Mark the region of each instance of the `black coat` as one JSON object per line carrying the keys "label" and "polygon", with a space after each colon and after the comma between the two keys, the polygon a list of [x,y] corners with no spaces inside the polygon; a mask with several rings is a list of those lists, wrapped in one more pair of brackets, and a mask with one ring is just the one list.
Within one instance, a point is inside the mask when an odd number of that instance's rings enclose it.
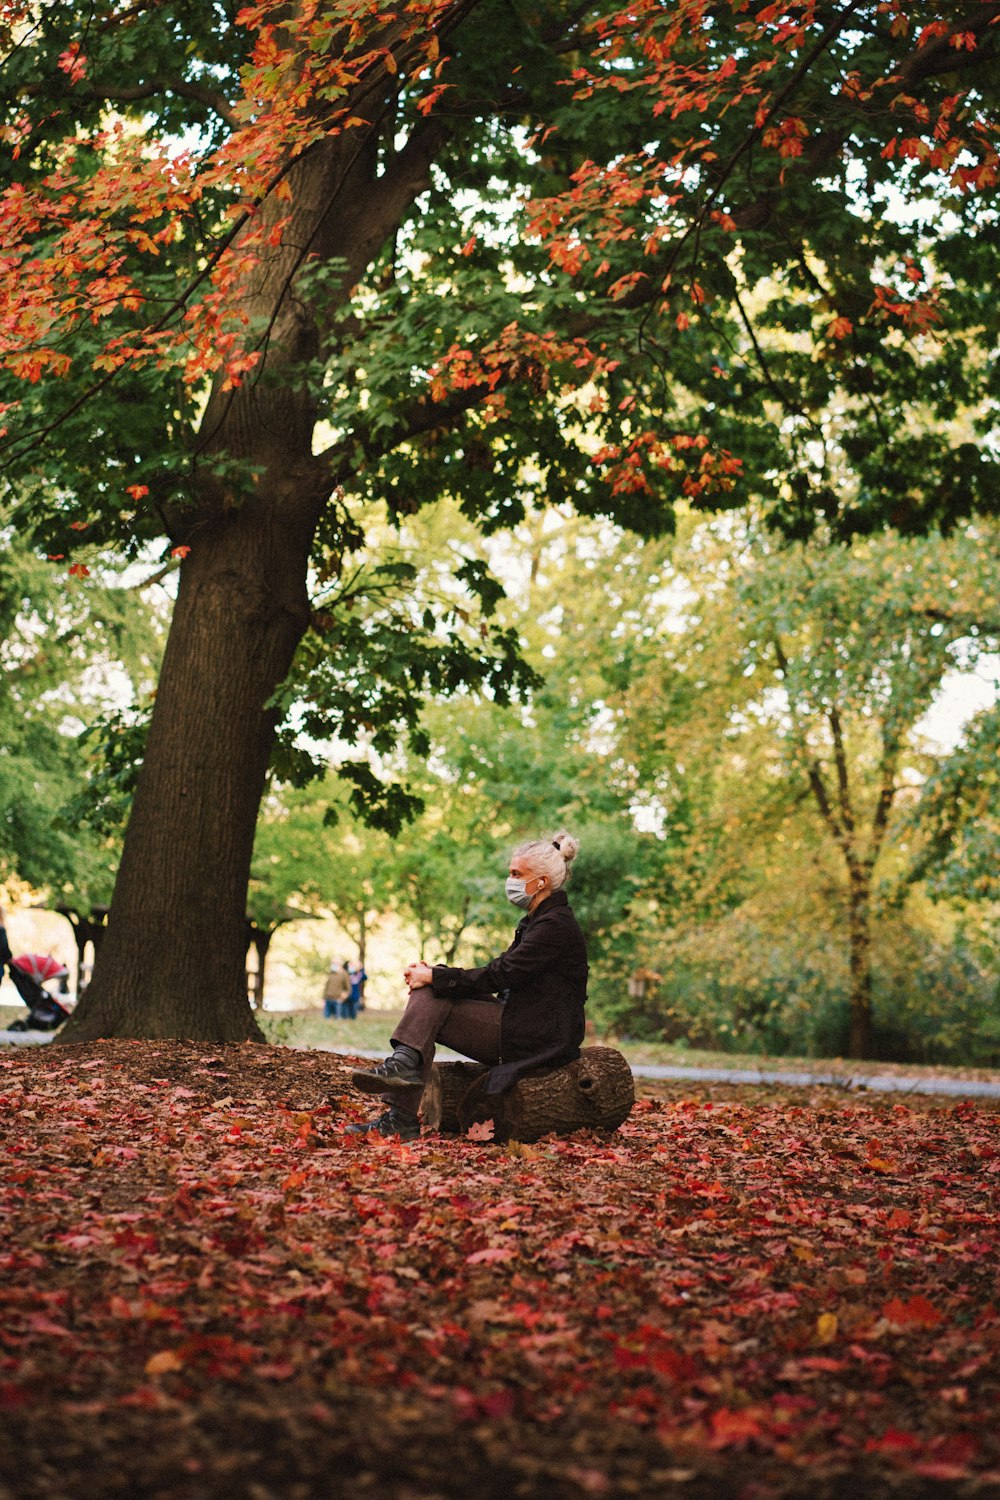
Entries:
{"label": "black coat", "polygon": [[559,1065],[577,1058],[584,1035],[584,1012],[588,971],[585,940],[563,890],[557,890],[519,923],[509,950],[481,968],[465,969],[443,965],[433,966],[432,988],[439,997],[458,1001],[496,995],[505,1000],[501,1022],[500,1064],[491,1070],[486,1091],[495,1094],[511,1086],[521,1075],[537,1067]]}

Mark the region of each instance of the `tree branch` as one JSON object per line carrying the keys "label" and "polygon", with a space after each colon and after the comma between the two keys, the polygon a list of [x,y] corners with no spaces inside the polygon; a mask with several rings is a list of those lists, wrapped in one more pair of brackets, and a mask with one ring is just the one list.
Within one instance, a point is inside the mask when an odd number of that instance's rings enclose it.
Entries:
{"label": "tree branch", "polygon": [[995,620],[959,613],[954,613],[932,607],[927,607],[917,612],[921,617],[952,626],[957,630],[964,632],[977,630],[985,635],[1000,637],[1000,617]]}
{"label": "tree branch", "polygon": [[898,762],[898,746],[886,747],[882,763],[879,793],[876,803],[871,826],[871,840],[867,860],[870,869],[873,868],[883,843],[897,789],[896,782],[896,769]]}
{"label": "tree branch", "polygon": [[[222,93],[195,82],[190,82],[180,79],[154,79],[145,84],[125,85],[115,87],[99,88],[77,85],[73,92],[74,99],[82,102],[116,104],[131,103],[159,97],[164,94],[172,94],[203,104],[217,115],[227,124],[234,127],[240,123],[232,102]],[[48,91],[46,85],[27,85],[19,90],[20,96],[31,98],[44,96]]]}
{"label": "tree branch", "polygon": [[957,51],[952,45],[952,37],[956,34],[971,32],[978,40],[1000,16],[1000,0],[996,3],[980,4],[976,12],[967,3],[961,7],[962,15],[957,17],[948,33],[936,36],[910,56],[902,65],[899,72],[900,80],[908,89],[937,73],[958,71],[963,68],[982,65],[985,60],[979,51]]}
{"label": "tree branch", "polygon": [[333,465],[332,472],[335,485],[344,482],[355,469],[354,450],[359,443],[368,463],[376,462],[407,441],[438,428],[451,429],[492,390],[484,381],[453,392],[446,401],[436,402],[428,394],[418,397],[401,411],[399,424],[385,441],[377,444],[371,434],[362,428],[354,427],[348,437],[333,444],[319,455]]}
{"label": "tree branch", "polygon": [[[811,791],[822,818],[833,835],[850,866],[852,857],[851,841],[848,832],[843,826],[829,795],[818,759],[810,753],[800,721],[796,705],[789,690],[788,694],[789,704],[795,726],[798,749]],[[788,659],[776,632],[771,638],[778,666],[787,685],[790,676]]]}
{"label": "tree branch", "polygon": [[784,410],[803,418],[811,430],[822,436],[822,430],[810,413],[802,408],[800,404],[790,399],[774,377],[759,341],[751,319],[738,292],[734,290],[734,299],[737,310],[754,352],[763,382]]}
{"label": "tree branch", "polygon": [[846,835],[853,837],[856,825],[850,794],[850,780],[843,734],[843,727],[839,711],[835,704],[827,711],[827,719],[831,729],[838,789],[838,800],[841,811],[841,819]]}

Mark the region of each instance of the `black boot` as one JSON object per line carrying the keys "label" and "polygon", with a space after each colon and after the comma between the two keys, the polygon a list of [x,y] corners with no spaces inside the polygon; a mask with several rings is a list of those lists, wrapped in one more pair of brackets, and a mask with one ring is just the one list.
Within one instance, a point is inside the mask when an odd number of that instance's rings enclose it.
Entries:
{"label": "black boot", "polygon": [[389,1058],[371,1068],[353,1070],[351,1076],[352,1085],[365,1092],[383,1094],[389,1091],[400,1091],[416,1087],[423,1088],[424,1081],[421,1071],[422,1056],[416,1049],[405,1046],[397,1046]]}
{"label": "black boot", "polygon": [[422,1131],[417,1117],[401,1110],[391,1105],[383,1114],[376,1119],[365,1123],[348,1125],[343,1134],[376,1134],[383,1137],[398,1137],[404,1140],[418,1138]]}

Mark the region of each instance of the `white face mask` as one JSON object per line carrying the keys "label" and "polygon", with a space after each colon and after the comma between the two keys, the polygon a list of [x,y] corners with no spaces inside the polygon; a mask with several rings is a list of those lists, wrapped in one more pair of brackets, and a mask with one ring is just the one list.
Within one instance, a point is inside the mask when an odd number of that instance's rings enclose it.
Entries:
{"label": "white face mask", "polygon": [[526,882],[524,878],[509,876],[505,883],[505,892],[508,900],[517,907],[525,909],[529,908],[533,897],[528,895],[526,888]]}

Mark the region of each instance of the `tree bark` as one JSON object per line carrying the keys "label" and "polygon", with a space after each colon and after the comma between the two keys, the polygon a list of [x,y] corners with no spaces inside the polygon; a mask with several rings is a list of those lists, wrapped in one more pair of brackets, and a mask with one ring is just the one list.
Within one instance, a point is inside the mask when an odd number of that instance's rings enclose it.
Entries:
{"label": "tree bark", "polygon": [[500,1095],[487,1095],[483,1086],[489,1070],[479,1064],[461,1062],[437,1064],[425,1092],[421,1112],[425,1126],[444,1132],[466,1134],[472,1125],[492,1123],[494,1140],[500,1144],[512,1140],[529,1143],[549,1134],[567,1135],[581,1129],[615,1130],[628,1118],[635,1101],[634,1081],[627,1061],[618,1050],[597,1046],[583,1049],[579,1059],[560,1068],[538,1070],[523,1077],[513,1088]]}
{"label": "tree bark", "polygon": [[873,1049],[873,1023],[870,914],[871,886],[870,872],[855,864],[849,871],[849,969],[850,977],[849,998],[850,1008],[848,1057],[863,1060],[871,1057]]}
{"label": "tree bark", "polygon": [[261,1039],[249,1005],[245,984],[246,896],[254,831],[278,714],[266,704],[286,674],[309,618],[305,567],[322,498],[301,504],[311,476],[298,465],[286,474],[286,493],[236,510],[194,541],[181,570],[180,587],[108,925],[87,994],[59,1039],[67,1042],[114,1036],[185,1037],[216,1041]]}

